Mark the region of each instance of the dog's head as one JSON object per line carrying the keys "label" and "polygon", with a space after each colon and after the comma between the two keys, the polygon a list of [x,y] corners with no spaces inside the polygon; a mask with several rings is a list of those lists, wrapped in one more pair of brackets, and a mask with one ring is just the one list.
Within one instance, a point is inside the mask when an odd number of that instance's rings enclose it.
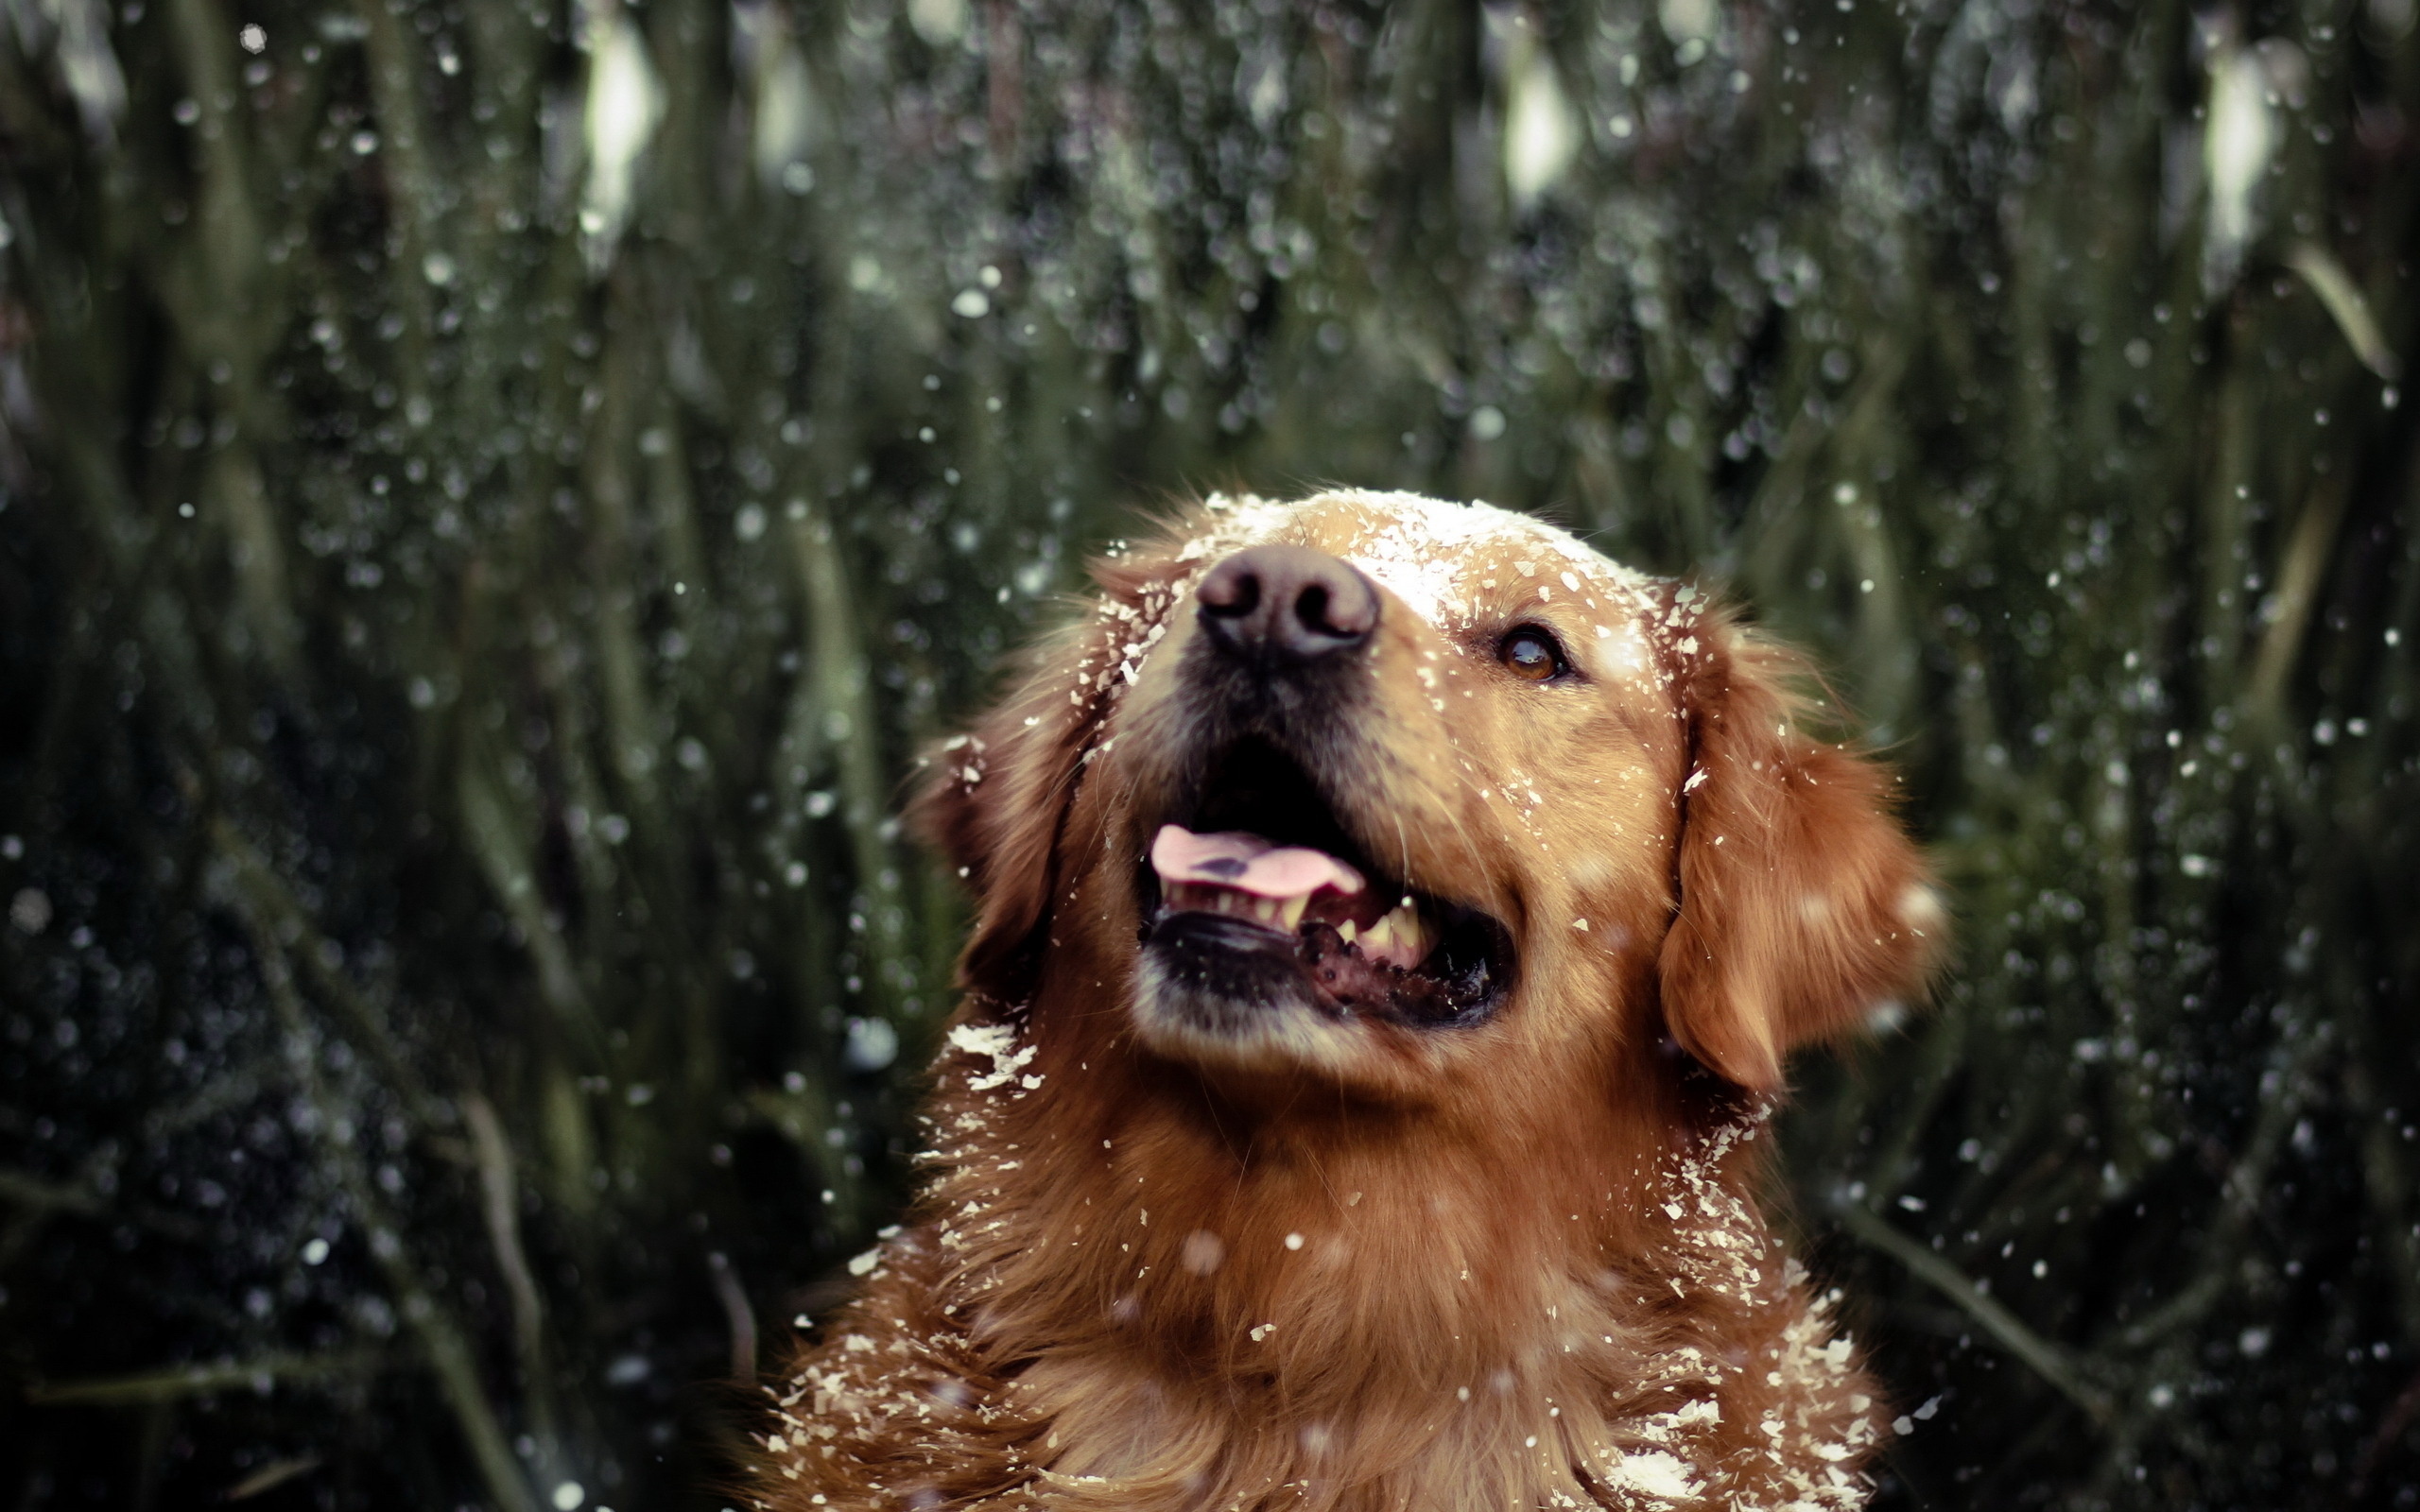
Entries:
{"label": "dog's head", "polygon": [[1739,1090],[1773,1092],[1792,1045],[1838,1034],[1921,986],[1941,919],[1920,858],[1890,814],[1888,776],[1865,759],[1801,730],[1800,665],[1689,587],[1633,574],[1530,518],[1402,495],[1338,491],[1288,506],[1214,500],[1164,541],[1102,563],[1098,610],[1042,650],[1022,692],[940,754],[920,816],[976,892],[980,913],[961,970],[978,1002],[1004,1010],[1062,988],[1096,1006],[1064,1031],[1192,1068],[1214,1083],[1265,1088],[1304,1081],[1381,1103],[1441,1106],[1481,1074],[1552,1096],[1578,1069],[1653,1062],[1667,1038]]}

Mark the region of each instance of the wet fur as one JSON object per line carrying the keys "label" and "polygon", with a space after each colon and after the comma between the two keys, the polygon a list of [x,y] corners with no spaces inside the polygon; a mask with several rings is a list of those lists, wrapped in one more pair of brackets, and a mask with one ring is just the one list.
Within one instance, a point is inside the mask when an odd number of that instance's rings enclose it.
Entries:
{"label": "wet fur", "polygon": [[[1888,813],[1888,778],[1865,759],[1799,732],[1798,664],[1689,591],[1586,565],[1532,526],[1471,541],[1454,567],[1458,613],[1429,624],[1392,592],[1366,679],[1271,718],[1190,663],[1189,585],[1227,549],[1272,536],[1385,563],[1388,525],[1423,503],[1348,493],[1286,507],[1216,501],[1153,543],[1099,565],[1100,607],[1037,651],[1019,693],[937,760],[919,822],[968,878],[979,913],[961,968],[967,991],[927,1107],[931,1180],[905,1227],[857,1263],[864,1288],[786,1371],[748,1486],[758,1506],[1150,1508],[1847,1507],[1861,1504],[1887,1409],[1753,1206],[1785,1054],[1920,986],[1939,922],[1918,857]],[[1494,913],[1519,941],[1520,980],[1492,1021],[1465,1031],[1360,1024],[1239,1047],[1152,1030],[1137,969],[1136,841],[1201,749],[1254,719],[1335,782],[1327,797],[1361,834],[1398,833],[1402,879]],[[1491,682],[1484,645],[1517,617],[1550,617],[1571,644],[1618,623],[1644,660],[1573,695]]]}

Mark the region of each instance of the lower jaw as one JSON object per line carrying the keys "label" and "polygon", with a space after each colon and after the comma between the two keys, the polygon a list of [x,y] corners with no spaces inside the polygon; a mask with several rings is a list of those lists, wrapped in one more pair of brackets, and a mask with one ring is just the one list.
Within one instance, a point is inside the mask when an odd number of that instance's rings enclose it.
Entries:
{"label": "lower jaw", "polygon": [[1290,961],[1270,960],[1257,971],[1250,966],[1219,973],[1217,982],[1207,981],[1199,968],[1164,945],[1146,945],[1137,965],[1133,1011],[1141,1040],[1153,1051],[1170,1057],[1245,1070],[1270,1070],[1305,1066],[1342,1071],[1364,1052],[1366,1026],[1322,1005]]}

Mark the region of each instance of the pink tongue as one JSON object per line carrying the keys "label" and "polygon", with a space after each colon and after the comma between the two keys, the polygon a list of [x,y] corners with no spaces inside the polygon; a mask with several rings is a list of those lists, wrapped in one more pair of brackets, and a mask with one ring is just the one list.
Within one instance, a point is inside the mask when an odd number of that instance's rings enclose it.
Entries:
{"label": "pink tongue", "polygon": [[1303,847],[1279,847],[1263,837],[1240,831],[1198,834],[1171,823],[1160,829],[1151,847],[1150,862],[1164,884],[1185,883],[1229,887],[1265,898],[1286,900],[1305,897],[1324,886],[1348,895],[1365,890],[1366,882],[1355,868],[1324,852]]}

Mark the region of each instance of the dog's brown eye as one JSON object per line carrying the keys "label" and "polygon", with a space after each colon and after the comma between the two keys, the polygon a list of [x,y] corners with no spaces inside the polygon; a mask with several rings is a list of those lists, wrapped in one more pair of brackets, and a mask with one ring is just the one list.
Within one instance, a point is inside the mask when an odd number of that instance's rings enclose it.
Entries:
{"label": "dog's brown eye", "polygon": [[1542,682],[1564,673],[1568,668],[1554,638],[1540,628],[1524,627],[1509,632],[1498,644],[1499,661],[1516,676],[1526,680]]}

